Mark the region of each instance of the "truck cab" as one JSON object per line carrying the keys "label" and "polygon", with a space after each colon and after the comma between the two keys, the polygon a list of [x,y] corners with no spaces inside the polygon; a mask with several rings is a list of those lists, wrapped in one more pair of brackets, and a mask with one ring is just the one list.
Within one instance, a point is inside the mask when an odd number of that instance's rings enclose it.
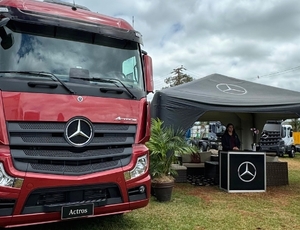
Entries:
{"label": "truck cab", "polygon": [[84,7],[58,0],[1,0],[0,5],[0,183],[0,227],[11,227],[61,221],[74,218],[86,218],[107,215],[123,214],[132,210],[144,207],[149,203],[151,182],[149,171],[149,151],[145,144],[150,138],[150,107],[146,97],[149,92],[153,92],[152,59],[142,48],[143,44],[142,35],[124,20],[95,13]]}
{"label": "truck cab", "polygon": [[293,138],[293,133],[292,126],[287,124],[285,124],[281,121],[268,120],[265,124],[262,131],[259,142],[259,149],[260,151],[271,152],[275,152],[277,156],[284,156],[284,154],[288,154],[291,158],[295,157],[295,148]]}

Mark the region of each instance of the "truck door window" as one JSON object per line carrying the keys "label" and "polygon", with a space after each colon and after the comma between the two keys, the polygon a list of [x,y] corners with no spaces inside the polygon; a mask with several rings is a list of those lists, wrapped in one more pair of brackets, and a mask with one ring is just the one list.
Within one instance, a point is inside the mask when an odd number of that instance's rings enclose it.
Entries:
{"label": "truck door window", "polygon": [[282,137],[286,137],[287,132],[286,131],[286,127],[283,127],[282,130]]}
{"label": "truck door window", "polygon": [[287,127],[286,134],[287,137],[290,138],[290,127]]}

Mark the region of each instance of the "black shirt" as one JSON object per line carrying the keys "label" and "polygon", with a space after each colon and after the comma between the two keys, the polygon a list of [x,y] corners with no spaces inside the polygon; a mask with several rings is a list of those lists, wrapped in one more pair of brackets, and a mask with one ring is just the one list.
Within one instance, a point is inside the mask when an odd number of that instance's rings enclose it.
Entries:
{"label": "black shirt", "polygon": [[240,148],[240,141],[237,134],[235,133],[234,133],[231,135],[230,136],[228,132],[225,132],[222,137],[222,150],[227,151],[233,150],[233,147],[237,147]]}

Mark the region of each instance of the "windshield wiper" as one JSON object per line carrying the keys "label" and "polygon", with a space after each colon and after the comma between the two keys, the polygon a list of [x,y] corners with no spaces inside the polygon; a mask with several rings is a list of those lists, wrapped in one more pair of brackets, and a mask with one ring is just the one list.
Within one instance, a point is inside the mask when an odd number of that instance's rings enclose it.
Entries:
{"label": "windshield wiper", "polygon": [[41,76],[45,77],[46,76],[52,78],[53,78],[61,84],[66,90],[72,94],[75,94],[75,91],[74,91],[70,88],[54,74],[50,72],[38,71],[0,71],[0,73],[5,73],[22,74],[33,75],[37,76]]}
{"label": "windshield wiper", "polygon": [[126,92],[130,95],[132,99],[136,99],[136,97],[122,81],[118,79],[112,78],[91,78],[77,77],[72,78],[74,79],[78,79],[86,81],[92,81],[108,83],[111,83],[115,84],[118,88],[119,86],[114,82],[119,82],[126,90]]}

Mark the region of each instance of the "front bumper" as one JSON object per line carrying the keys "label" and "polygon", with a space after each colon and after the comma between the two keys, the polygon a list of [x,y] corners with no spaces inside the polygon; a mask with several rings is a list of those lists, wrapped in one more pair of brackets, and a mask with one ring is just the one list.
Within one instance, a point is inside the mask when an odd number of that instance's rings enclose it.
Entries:
{"label": "front bumper", "polygon": [[278,155],[283,154],[285,152],[285,148],[284,146],[280,146],[276,145],[278,146],[258,146],[260,147],[260,151],[265,152],[274,152]]}
{"label": "front bumper", "polygon": [[[21,188],[16,188],[0,187],[0,227],[4,227],[21,226],[44,223],[62,221],[62,207],[71,206],[78,206],[78,204],[93,204],[93,213],[83,217],[90,217],[99,216],[122,213],[130,211],[134,209],[145,207],[149,202],[151,182],[148,173],[134,179],[127,181],[124,178],[124,172],[132,168],[133,163],[123,168],[115,169],[103,172],[80,176],[68,176],[44,174],[30,173],[19,172],[15,170],[9,157],[0,159],[3,163],[8,174],[25,179]],[[143,192],[140,186],[144,186],[145,190]]]}

